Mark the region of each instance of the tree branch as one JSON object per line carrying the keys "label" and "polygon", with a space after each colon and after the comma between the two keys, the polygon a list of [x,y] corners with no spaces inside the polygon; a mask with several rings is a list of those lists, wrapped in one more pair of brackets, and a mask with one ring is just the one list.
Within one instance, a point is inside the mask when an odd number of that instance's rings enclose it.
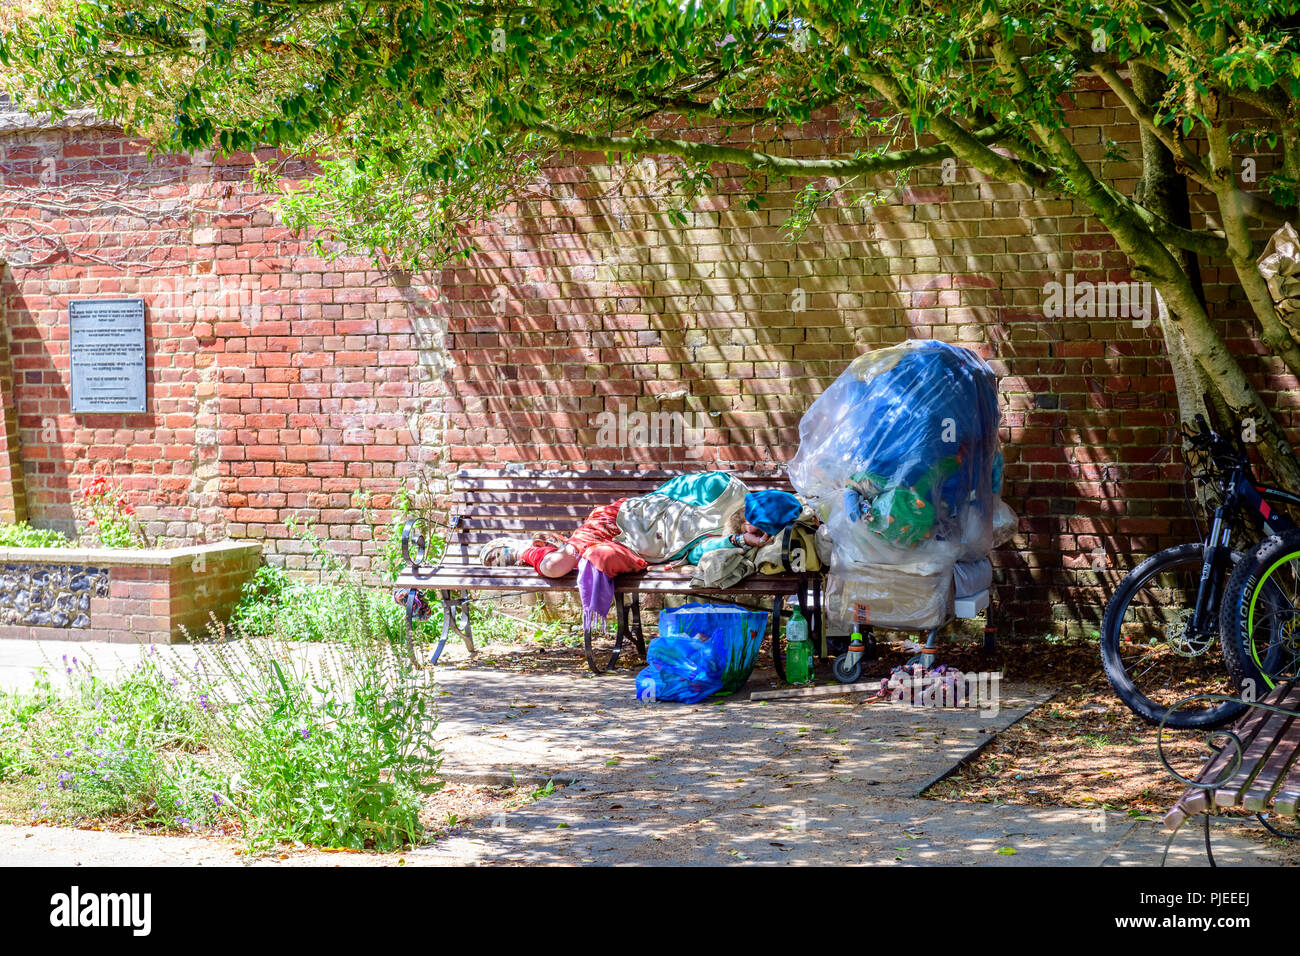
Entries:
{"label": "tree branch", "polygon": [[[567,148],[643,155],[666,154],[697,161],[731,163],[789,178],[808,178],[824,176],[867,175],[928,165],[954,156],[954,150],[942,144],[902,151],[890,151],[873,156],[823,160],[799,160],[737,147],[647,136],[611,136],[573,132],[544,122],[535,122],[518,127],[524,131],[538,132]],[[1005,127],[999,124],[975,132],[963,131],[977,144],[993,143],[1006,134]]]}

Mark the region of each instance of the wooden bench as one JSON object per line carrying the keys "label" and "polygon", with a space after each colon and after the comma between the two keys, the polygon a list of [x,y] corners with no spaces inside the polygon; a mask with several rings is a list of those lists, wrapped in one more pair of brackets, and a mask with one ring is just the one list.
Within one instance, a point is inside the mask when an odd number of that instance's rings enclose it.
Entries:
{"label": "wooden bench", "polygon": [[[469,614],[471,591],[532,593],[559,589],[576,590],[576,573],[554,579],[540,575],[528,566],[489,568],[479,562],[481,545],[499,536],[525,536],[547,530],[567,536],[583,522],[594,508],[622,498],[647,494],[678,475],[667,471],[618,472],[606,471],[521,471],[475,469],[458,472],[452,483],[445,551],[435,564],[426,564],[429,530],[414,518],[405,526],[403,547],[407,566],[396,581],[397,588],[437,591],[443,610],[442,636],[433,657],[435,663],[450,635],[459,635],[472,654],[475,650]],[[771,604],[771,653],[779,675],[782,671],[781,622],[786,598],[794,598],[807,620],[815,643],[821,638],[822,590],[820,575],[799,573],[755,574],[730,589],[698,589],[690,587],[691,569],[651,568],[646,571],[614,578],[617,624],[608,661],[599,662],[591,631],[584,628],[584,649],[589,668],[597,675],[616,666],[625,642],[630,639],[643,659],[645,654],[640,595],[689,593],[707,600],[735,594],[751,594]],[[752,490],[791,490],[785,477],[737,472],[737,476]]]}
{"label": "wooden bench", "polygon": [[[1300,806],[1300,703],[1300,685],[1293,680],[1275,687],[1259,701],[1248,703],[1246,712],[1229,728],[1210,733],[1210,741],[1221,741],[1194,779],[1184,778],[1169,766],[1158,738],[1160,758],[1169,772],[1190,786],[1163,818],[1164,825],[1172,831],[1170,841],[1184,823],[1196,814],[1205,814],[1206,848],[1213,866],[1209,837],[1209,816],[1224,808],[1239,808],[1253,812],[1265,827],[1278,836],[1293,837],[1274,828],[1262,815],[1270,809],[1277,816],[1296,817]],[[1188,700],[1205,699],[1203,694]]]}

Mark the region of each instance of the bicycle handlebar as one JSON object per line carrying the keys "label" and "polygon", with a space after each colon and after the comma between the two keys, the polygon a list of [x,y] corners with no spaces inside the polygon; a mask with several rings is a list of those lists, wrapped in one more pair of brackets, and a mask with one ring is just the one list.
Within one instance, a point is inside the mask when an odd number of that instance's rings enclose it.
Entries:
{"label": "bicycle handlebar", "polygon": [[[1209,459],[1206,477],[1225,474],[1233,468],[1249,461],[1244,445],[1241,444],[1234,430],[1225,434],[1210,424],[1204,414],[1198,413],[1194,416],[1195,429],[1184,426],[1182,433],[1186,441],[1194,448],[1205,452]],[[1207,410],[1214,408],[1206,395]]]}

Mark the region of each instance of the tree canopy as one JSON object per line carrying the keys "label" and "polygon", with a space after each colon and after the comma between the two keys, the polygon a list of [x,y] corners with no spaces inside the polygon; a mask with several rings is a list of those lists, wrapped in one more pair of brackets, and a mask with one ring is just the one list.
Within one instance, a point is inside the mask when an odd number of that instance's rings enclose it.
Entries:
{"label": "tree canopy", "polygon": [[[754,204],[773,183],[800,182],[803,215],[849,178],[865,186],[914,167],[954,160],[1043,195],[1071,198],[1094,216],[1169,306],[1168,343],[1192,357],[1191,370],[1236,417],[1252,419],[1263,454],[1283,482],[1300,489],[1300,466],[1275,421],[1226,347],[1200,291],[1199,262],[1212,259],[1232,264],[1267,347],[1300,374],[1300,342],[1280,320],[1258,268],[1261,228],[1296,219],[1300,161],[1300,0],[1167,0],[941,3],[934,0],[530,0],[503,3],[444,0],[32,0],[0,27],[0,81],[33,110],[90,107],[170,149],[243,151],[265,146],[321,156],[319,176],[284,196],[281,209],[292,224],[322,226],[351,246],[425,265],[464,250],[464,229],[514,197],[548,156],[560,148],[681,157],[679,186],[687,198],[708,192],[723,163],[748,169]],[[1081,149],[1069,129],[1069,97],[1086,75],[1105,84],[1141,128],[1142,177],[1136,190],[1120,190],[1105,174],[1118,149]],[[777,131],[830,109],[847,125],[852,151],[793,157],[783,150]],[[1242,181],[1241,159],[1263,152],[1275,157],[1273,172],[1259,183]],[[1211,196],[1215,213],[1194,225],[1187,203],[1188,183]]]}

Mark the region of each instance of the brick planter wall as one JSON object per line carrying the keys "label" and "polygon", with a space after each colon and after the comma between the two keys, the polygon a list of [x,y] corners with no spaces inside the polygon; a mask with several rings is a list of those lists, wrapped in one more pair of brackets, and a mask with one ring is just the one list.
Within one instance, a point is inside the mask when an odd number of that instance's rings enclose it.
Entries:
{"label": "brick planter wall", "polygon": [[[381,513],[400,484],[422,482],[436,489],[458,465],[780,467],[798,447],[797,422],[809,403],[859,352],[915,336],[964,343],[989,358],[1001,377],[1008,503],[1021,515],[1020,535],[995,557],[1002,632],[1028,634],[1096,624],[1113,583],[1144,555],[1190,536],[1181,464],[1170,453],[1177,417],[1172,379],[1157,329],[1114,318],[1047,319],[1042,312],[1045,285],[1071,274],[1090,281],[1128,281],[1130,267],[1106,234],[1072,204],[987,180],[966,167],[926,169],[874,207],[835,200],[794,244],[782,230],[796,193],[776,190],[758,211],[747,209],[743,177],[719,168],[718,195],[693,204],[683,226],[666,214],[664,165],[611,164],[601,155],[565,155],[549,168],[528,202],[501,211],[477,236],[483,252],[455,267],[420,276],[381,271],[361,258],[322,259],[305,239],[282,228],[247,179],[248,157],[145,157],[142,145],[76,116],[62,129],[0,128],[0,252],[9,355],[0,354],[0,398],[11,471],[19,483],[0,488],[0,510],[22,508],[38,525],[68,527],[74,490],[92,470],[113,468],[132,492],[152,534],[174,542],[224,536],[264,540],[269,560],[305,568],[307,551],[282,525],[289,514],[312,516],[337,552],[363,564],[377,548],[352,495],[364,488]],[[141,296],[148,302],[149,413],[71,416],[67,396],[67,302],[83,296]],[[1296,425],[1297,383],[1252,339],[1254,322],[1227,264],[1206,262],[1203,276],[1213,315],[1286,426]],[[1137,131],[1108,91],[1082,87],[1071,104],[1072,135],[1087,158],[1103,156],[1109,140],[1136,155]],[[601,439],[601,414],[688,414],[699,441],[631,444]],[[774,130],[765,148],[794,156],[819,153],[827,140],[854,149],[834,117],[822,115],[804,126]],[[1119,189],[1131,190],[1137,163],[1107,161]],[[1258,180],[1271,170],[1269,156],[1259,156]]]}
{"label": "brick planter wall", "polygon": [[225,624],[238,601],[243,584],[251,578],[260,561],[260,545],[253,542],[230,542],[183,548],[138,550],[0,548],[0,638],[173,643],[206,635],[212,617]]}

